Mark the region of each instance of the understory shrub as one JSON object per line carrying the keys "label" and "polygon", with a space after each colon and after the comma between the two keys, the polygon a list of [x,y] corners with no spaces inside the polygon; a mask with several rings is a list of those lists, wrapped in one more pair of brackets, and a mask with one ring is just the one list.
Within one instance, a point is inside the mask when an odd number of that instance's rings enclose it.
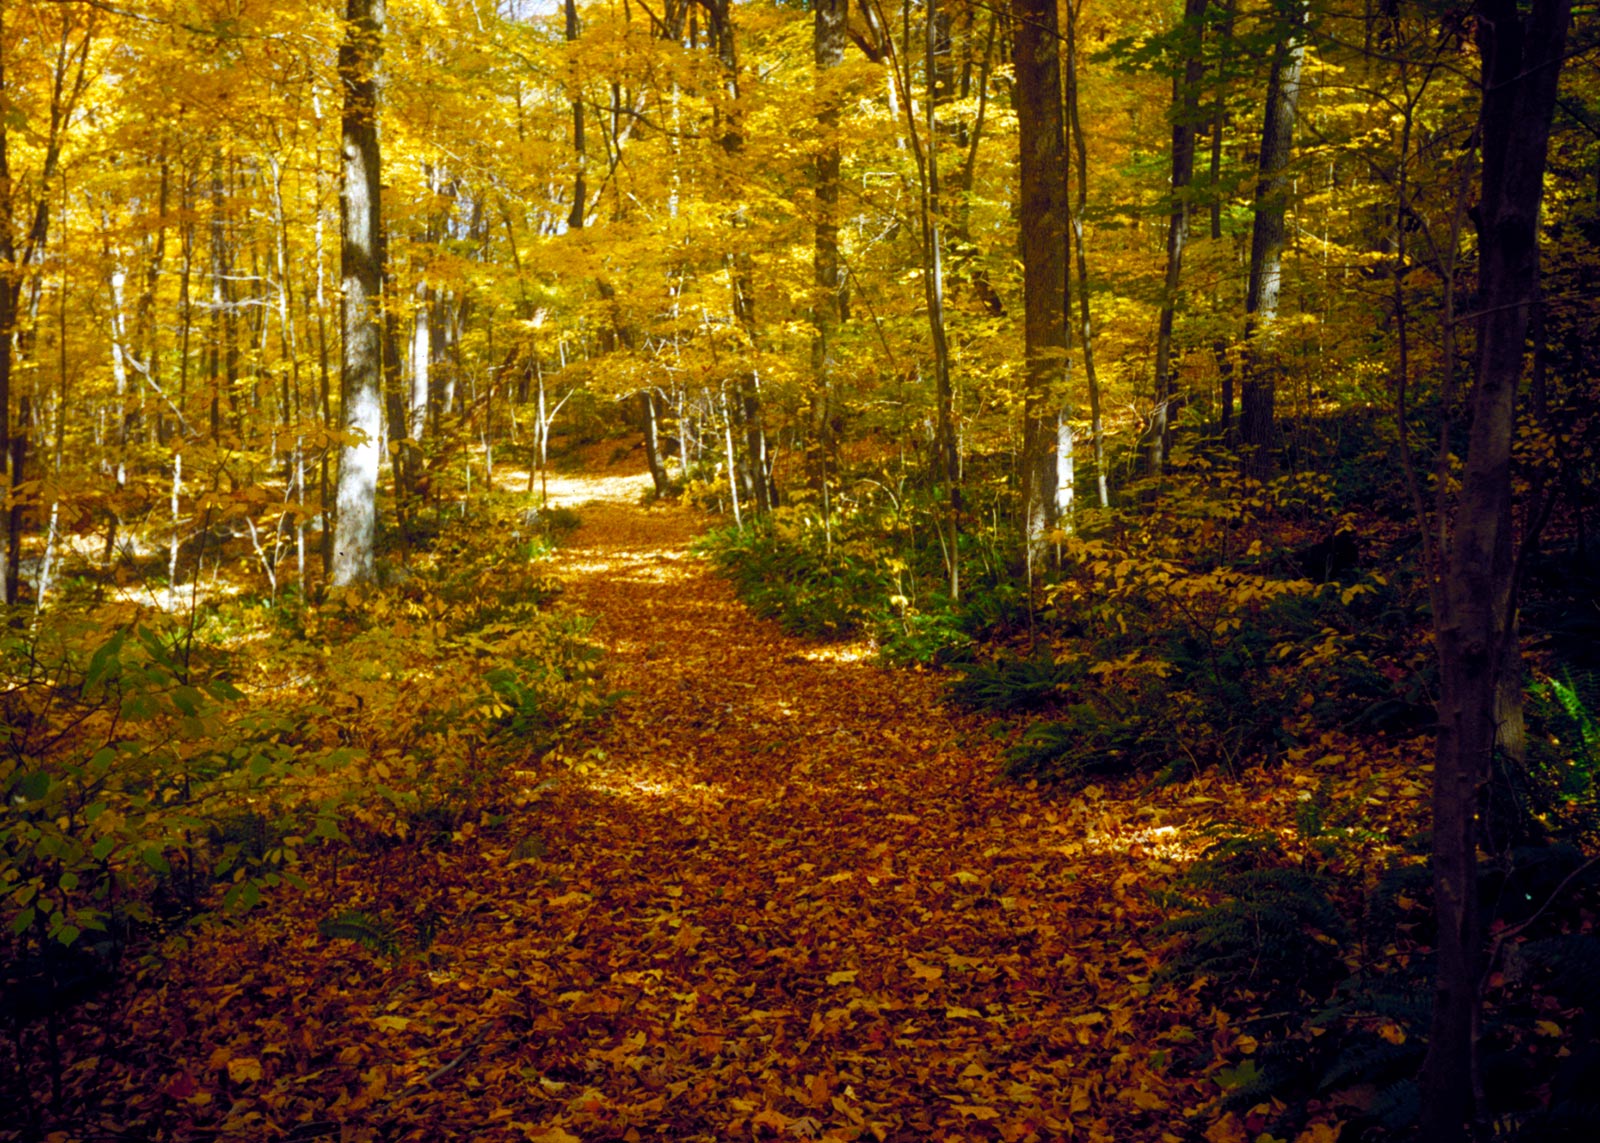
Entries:
{"label": "understory shrub", "polygon": [[804,517],[782,508],[742,527],[720,529],[702,538],[697,549],[709,555],[717,569],[731,580],[743,601],[759,616],[776,620],[786,633],[811,638],[849,638],[860,632],[885,590],[883,560],[867,545],[843,541],[834,545],[828,536],[804,525]]}
{"label": "understory shrub", "polygon": [[776,620],[788,634],[824,639],[866,636],[876,643],[881,660],[892,665],[963,662],[979,637],[1005,637],[1029,626],[1030,608],[1027,594],[1013,580],[1009,556],[1016,543],[995,504],[973,500],[969,509],[987,525],[969,526],[957,537],[956,551],[962,570],[961,599],[949,599],[949,541],[945,506],[927,491],[882,474],[858,480],[825,507],[812,495],[800,490],[789,505],[735,527],[717,529],[702,536],[696,547],[732,582],[746,604],[759,615]]}
{"label": "understory shrub", "polygon": [[1543,822],[1582,835],[1600,837],[1600,741],[1600,671],[1567,669],[1558,677],[1551,675],[1536,679],[1530,689],[1528,774],[1533,815]]}
{"label": "understory shrub", "polygon": [[[1221,832],[1164,901],[1174,914],[1161,930],[1171,941],[1161,974],[1193,983],[1237,1015],[1238,1027],[1260,1043],[1245,1058],[1215,1071],[1223,1109],[1271,1108],[1266,1127],[1274,1137],[1294,1138],[1314,1105],[1339,1107],[1347,1139],[1407,1139],[1418,1114],[1418,1083],[1431,1017],[1434,934],[1426,837],[1382,845],[1384,863],[1367,883],[1349,876],[1378,835],[1363,827],[1360,805],[1333,799],[1325,786],[1312,797],[1294,832]],[[1575,846],[1559,842],[1519,847],[1480,864],[1479,892],[1494,940],[1486,983],[1480,1054],[1485,1097],[1505,1139],[1558,1139],[1591,1108],[1599,1076],[1600,942],[1587,930],[1600,888],[1600,876]]]}
{"label": "understory shrub", "polygon": [[387,585],[349,592],[316,606],[294,597],[213,600],[178,616],[110,604],[86,613],[45,612],[29,625],[0,626],[0,980],[7,995],[34,998],[11,1014],[34,1019],[79,999],[82,981],[105,979],[133,936],[178,930],[196,914],[247,909],[279,885],[303,886],[307,859],[320,852],[411,839],[445,841],[505,810],[517,796],[513,775],[563,745],[611,702],[588,621],[553,608],[556,588],[507,519],[486,530],[480,520],[451,526]]}
{"label": "understory shrub", "polygon": [[1091,773],[1153,771],[1170,780],[1214,764],[1237,765],[1249,758],[1277,755],[1312,731],[1333,726],[1399,730],[1424,719],[1426,696],[1418,677],[1394,669],[1406,627],[1382,614],[1394,606],[1392,589],[1372,578],[1351,586],[1323,585],[1225,569],[1194,573],[1174,561],[1148,558],[1096,541],[1067,540],[1068,574],[1047,589],[1046,621],[1055,633],[1051,655],[1009,656],[968,668],[951,695],[968,706],[998,712],[1041,710],[1049,720],[1032,725],[1006,753],[1007,772],[1017,777],[1059,779]]}

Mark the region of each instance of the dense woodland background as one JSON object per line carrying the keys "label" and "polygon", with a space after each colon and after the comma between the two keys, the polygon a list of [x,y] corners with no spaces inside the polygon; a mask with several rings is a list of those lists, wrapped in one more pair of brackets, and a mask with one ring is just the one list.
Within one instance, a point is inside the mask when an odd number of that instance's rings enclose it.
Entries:
{"label": "dense woodland background", "polygon": [[[953,699],[1000,718],[1010,779],[1070,790],[1088,779],[1180,780],[1301,759],[1332,741],[1376,754],[1403,743],[1414,835],[1375,832],[1361,808],[1312,791],[1297,837],[1219,835],[1173,914],[1176,965],[1262,1012],[1284,1051],[1224,1085],[1241,1107],[1359,1088],[1349,1133],[1571,1139],[1593,1122],[1597,708],[1596,331],[1600,328],[1600,24],[1569,1],[1276,0],[742,3],[677,0],[5,0],[0,5],[0,448],[7,474],[0,571],[9,619],[0,718],[0,913],[5,921],[7,1086],[37,1133],[62,1095],[61,1037],[78,1002],[197,916],[227,916],[300,883],[307,856],[445,839],[513,797],[518,757],[574,758],[611,702],[585,621],[554,608],[540,561],[574,522],[540,495],[553,461],[599,439],[647,464],[655,491],[725,517],[703,545],[755,610],[812,639],[869,639],[887,664],[950,669]],[[1312,1049],[1336,1010],[1360,1059]],[[354,915],[332,935],[390,939]]]}

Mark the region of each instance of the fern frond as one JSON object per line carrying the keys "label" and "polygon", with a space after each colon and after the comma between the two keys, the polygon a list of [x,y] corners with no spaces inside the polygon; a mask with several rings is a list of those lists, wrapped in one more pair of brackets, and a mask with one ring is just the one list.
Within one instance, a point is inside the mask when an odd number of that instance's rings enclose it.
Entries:
{"label": "fern frond", "polygon": [[1336,1058],[1319,1079],[1318,1088],[1325,1092],[1363,1084],[1381,1084],[1412,1073],[1423,1049],[1419,1041],[1409,1040],[1398,1045],[1371,1035],[1352,1039],[1343,1044]]}
{"label": "fern frond", "polygon": [[318,926],[319,934],[326,939],[341,939],[350,940],[380,955],[393,956],[399,952],[400,945],[393,922],[358,910],[347,910],[334,917],[322,919]]}

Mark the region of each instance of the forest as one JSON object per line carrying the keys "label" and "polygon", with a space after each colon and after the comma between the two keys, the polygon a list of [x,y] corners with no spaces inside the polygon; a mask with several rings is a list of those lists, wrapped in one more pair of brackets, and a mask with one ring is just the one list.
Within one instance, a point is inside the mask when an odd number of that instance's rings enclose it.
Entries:
{"label": "forest", "polygon": [[1575,0],[394,0],[0,0],[0,1140],[736,1140],[1273,1143],[1588,1141],[1600,1105],[1600,171],[1600,18]]}

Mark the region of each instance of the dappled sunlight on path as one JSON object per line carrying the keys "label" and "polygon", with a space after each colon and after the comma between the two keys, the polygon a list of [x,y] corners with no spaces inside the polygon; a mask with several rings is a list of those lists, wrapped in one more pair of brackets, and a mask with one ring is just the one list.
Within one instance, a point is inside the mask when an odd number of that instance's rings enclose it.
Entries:
{"label": "dappled sunlight on path", "polygon": [[[710,521],[685,506],[644,502],[647,477],[619,470],[551,480],[551,498],[582,517],[551,566],[567,609],[592,618],[616,706],[600,727],[556,756],[528,756],[520,810],[461,824],[428,844],[392,845],[321,871],[312,888],[238,924],[195,932],[190,952],[163,964],[164,984],[140,993],[138,1029],[116,1031],[135,1054],[111,1082],[138,1093],[136,1123],[166,1139],[662,1140],[1095,1141],[1193,1138],[1218,1090],[1212,1074],[1236,1035],[1185,983],[1158,975],[1155,888],[1171,881],[1215,801],[1191,789],[1090,788],[1065,798],[998,780],[994,726],[944,706],[939,675],[876,667],[866,645],[805,642],[753,617],[688,545]],[[396,920],[405,942],[385,952],[318,935],[318,923],[353,907]]]}
{"label": "dappled sunlight on path", "polygon": [[[1071,804],[1046,804],[1037,793],[996,781],[995,741],[978,721],[945,708],[935,675],[877,668],[860,647],[805,643],[755,619],[685,546],[706,521],[688,509],[609,494],[616,482],[565,477],[560,495],[584,516],[558,562],[568,607],[596,618],[612,687],[627,693],[585,764],[534,804],[529,824],[549,845],[544,861],[516,865],[506,880],[526,896],[504,898],[529,994],[504,1007],[518,1034],[497,1039],[500,1082],[485,1081],[534,1138],[1054,1139],[1153,1138],[1184,1127],[1177,1104],[1197,1102],[1133,1047],[1145,1029],[1133,1006],[1155,990],[1147,949],[1153,909],[1140,879],[1171,857],[1175,831],[1154,807],[1142,816],[1091,793]],[[497,936],[461,956],[505,957]]]}

